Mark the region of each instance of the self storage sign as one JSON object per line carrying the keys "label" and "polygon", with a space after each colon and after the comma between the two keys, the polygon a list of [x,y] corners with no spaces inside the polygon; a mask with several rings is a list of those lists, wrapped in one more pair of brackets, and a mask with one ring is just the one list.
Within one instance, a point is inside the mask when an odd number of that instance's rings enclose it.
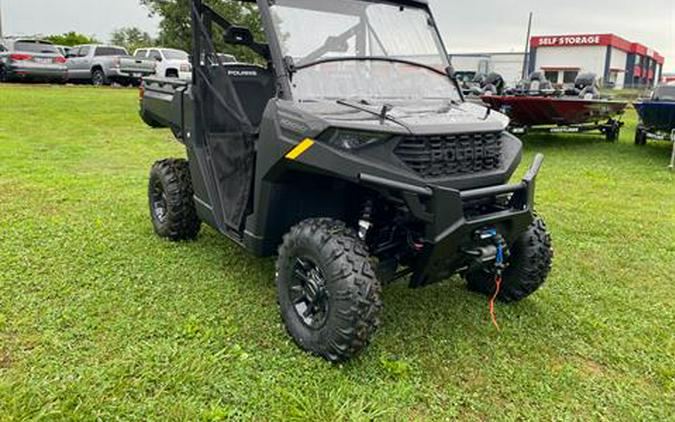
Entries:
{"label": "self storage sign", "polygon": [[543,46],[541,47],[550,46],[588,46],[603,45],[602,38],[600,35],[581,35],[575,36],[572,35],[568,36],[539,37],[532,40],[535,46]]}

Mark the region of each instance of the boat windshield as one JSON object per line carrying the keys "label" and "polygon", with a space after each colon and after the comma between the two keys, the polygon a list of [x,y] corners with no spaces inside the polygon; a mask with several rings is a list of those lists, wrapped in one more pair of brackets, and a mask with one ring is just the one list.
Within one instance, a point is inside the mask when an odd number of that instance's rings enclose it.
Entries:
{"label": "boat windshield", "polygon": [[659,87],[654,91],[653,98],[656,101],[660,101],[675,102],[675,85],[668,85]]}
{"label": "boat windshield", "polygon": [[461,100],[454,84],[445,72],[449,62],[437,31],[428,12],[420,7],[395,5],[391,3],[359,0],[276,0],[271,8],[275,30],[283,55],[294,64],[296,70],[292,77],[293,97],[299,101],[357,98],[367,100],[413,100],[436,99]]}

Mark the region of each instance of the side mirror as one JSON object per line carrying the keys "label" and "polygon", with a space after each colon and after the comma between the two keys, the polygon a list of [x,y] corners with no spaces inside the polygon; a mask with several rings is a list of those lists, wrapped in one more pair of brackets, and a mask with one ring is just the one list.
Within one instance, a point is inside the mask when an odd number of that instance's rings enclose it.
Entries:
{"label": "side mirror", "polygon": [[453,66],[452,65],[448,65],[450,66],[446,67],[445,71],[450,78],[455,79],[456,73],[456,72]]}
{"label": "side mirror", "polygon": [[158,62],[162,62],[163,60],[164,59],[160,56],[159,56],[154,59]]}
{"label": "side mirror", "polygon": [[236,45],[252,46],[254,43],[254,38],[252,32],[248,28],[235,26],[230,26],[226,31],[224,35],[224,41],[229,44]]}
{"label": "side mirror", "polygon": [[271,60],[271,53],[267,44],[261,44],[256,42],[252,33],[248,28],[235,26],[230,26],[225,32],[224,37],[223,37],[226,44],[246,46],[259,55],[263,57],[267,60]]}

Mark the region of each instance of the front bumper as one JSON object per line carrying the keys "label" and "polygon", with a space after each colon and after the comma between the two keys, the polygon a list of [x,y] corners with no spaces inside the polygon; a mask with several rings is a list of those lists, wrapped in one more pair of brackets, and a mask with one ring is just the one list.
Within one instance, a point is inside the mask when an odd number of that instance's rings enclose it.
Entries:
{"label": "front bumper", "polygon": [[[534,209],[535,181],[543,163],[544,155],[538,154],[529,170],[521,182],[513,185],[501,185],[478,189],[462,191],[438,186],[422,187],[395,182],[361,174],[361,181],[366,184],[378,185],[403,192],[403,198],[414,217],[425,224],[424,246],[412,265],[411,287],[420,287],[442,280],[466,267],[469,258],[462,250],[476,245],[475,233],[486,228],[493,228],[511,244],[534,220]],[[490,203],[482,213],[468,212],[480,203]]]}
{"label": "front bumper", "polygon": [[7,69],[9,78],[24,79],[49,80],[63,80],[67,79],[67,66],[39,65],[24,65],[10,64]]}

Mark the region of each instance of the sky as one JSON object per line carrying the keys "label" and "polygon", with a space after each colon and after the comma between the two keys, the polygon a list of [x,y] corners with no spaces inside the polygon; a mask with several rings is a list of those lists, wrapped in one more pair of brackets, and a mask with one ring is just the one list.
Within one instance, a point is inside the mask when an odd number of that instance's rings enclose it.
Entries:
{"label": "sky", "polygon": [[[463,0],[429,0],[450,53],[475,52],[522,51],[525,44],[527,16],[530,11],[534,12],[533,35],[549,35],[583,33],[614,33],[634,42],[639,42],[658,51],[666,57],[665,71],[675,72],[675,0],[567,0],[563,2],[546,0],[485,0],[468,2]],[[4,33],[17,35],[62,33],[72,30],[94,36],[106,42],[113,30],[126,26],[137,26],[156,36],[158,19],[148,17],[148,10],[139,5],[138,0],[0,0],[2,11]]]}

